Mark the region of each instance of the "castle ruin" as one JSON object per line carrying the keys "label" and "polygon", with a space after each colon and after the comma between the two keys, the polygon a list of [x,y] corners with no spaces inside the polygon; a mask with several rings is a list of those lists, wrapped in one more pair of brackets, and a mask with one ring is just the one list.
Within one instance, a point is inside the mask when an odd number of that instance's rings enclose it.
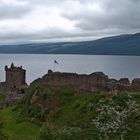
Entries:
{"label": "castle ruin", "polygon": [[52,87],[59,86],[69,86],[79,90],[80,91],[94,92],[103,91],[115,93],[127,91],[140,91],[140,78],[134,79],[131,83],[128,78],[121,78],[120,80],[112,79],[111,79],[106,75],[102,72],[95,72],[88,75],[86,74],[67,73],[55,72],[54,72],[51,70],[49,70],[48,73],[41,78],[39,78],[32,82],[31,85],[39,85],[45,87],[49,87],[54,86]]}
{"label": "castle ruin", "polygon": [[10,91],[18,89],[21,89],[25,84],[26,86],[26,70],[22,68],[22,66],[19,67],[15,66],[14,66],[13,62],[9,68],[6,64],[5,69],[5,82],[2,82],[0,85],[0,90],[6,91]]}
{"label": "castle ruin", "polygon": [[26,88],[27,90],[26,77],[26,70],[21,67],[23,66],[17,67],[16,65],[15,67],[13,63],[12,63],[10,67],[9,68],[6,64],[5,69],[5,82],[1,82],[0,85],[0,93],[5,95],[5,101],[0,103],[0,108],[3,108],[7,106],[16,104],[18,100],[19,101],[22,97],[22,94],[25,93]]}
{"label": "castle ruin", "polygon": [[26,70],[21,68],[23,67],[22,66],[20,67],[13,66],[15,65],[12,63],[10,68],[7,67],[9,66],[5,66],[6,77],[6,81],[5,82],[9,87],[14,88],[20,88],[21,86],[26,84]]}
{"label": "castle ruin", "polygon": [[56,86],[69,86],[78,89],[82,91],[88,91],[92,92],[101,90],[105,90],[107,86],[108,76],[101,72],[99,72],[93,73],[89,75],[83,74],[69,73],[54,72],[50,70],[49,69],[48,74],[47,74],[41,78],[38,79],[33,82],[32,84],[37,84],[45,86],[43,87]]}
{"label": "castle ruin", "polygon": [[[54,72],[51,70],[49,70],[48,73],[41,78],[39,78],[33,81],[30,85],[38,85],[46,87],[57,86],[69,86],[74,88],[80,91],[96,92],[99,91],[111,91],[115,92],[128,91],[140,91],[140,79],[138,78],[134,79],[131,83],[128,78],[121,78],[120,80],[112,79],[111,79],[106,75],[102,72],[95,72],[88,75],[86,74],[69,73],[63,72]],[[18,67],[16,66],[12,63],[10,67],[6,66],[5,67],[6,78],[5,82],[0,83],[0,91],[5,91],[3,92],[12,91],[19,91],[25,87],[25,85],[27,89],[26,78],[26,70],[21,67],[23,66]]]}

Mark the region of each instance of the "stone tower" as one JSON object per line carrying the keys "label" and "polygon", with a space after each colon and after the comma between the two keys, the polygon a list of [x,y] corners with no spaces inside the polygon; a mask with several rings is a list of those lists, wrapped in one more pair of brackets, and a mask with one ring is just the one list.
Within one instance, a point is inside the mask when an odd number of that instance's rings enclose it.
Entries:
{"label": "stone tower", "polygon": [[26,70],[22,69],[22,66],[20,67],[13,66],[15,65],[12,63],[10,68],[7,67],[9,66],[5,66],[6,77],[6,81],[5,82],[8,87],[13,88],[20,88],[22,86],[26,84]]}

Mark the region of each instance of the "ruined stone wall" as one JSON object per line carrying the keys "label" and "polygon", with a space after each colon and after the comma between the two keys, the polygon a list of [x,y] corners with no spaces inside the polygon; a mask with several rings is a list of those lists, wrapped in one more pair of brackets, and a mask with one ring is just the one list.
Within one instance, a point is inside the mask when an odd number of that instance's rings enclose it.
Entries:
{"label": "ruined stone wall", "polygon": [[3,93],[8,90],[6,90],[7,88],[6,87],[6,83],[5,82],[1,82],[0,85],[0,92]]}
{"label": "ruined stone wall", "polygon": [[31,85],[34,84],[40,84],[46,87],[51,86],[64,86],[62,85],[70,86],[76,88],[80,90],[86,91],[90,91],[92,92],[100,90],[106,90],[107,88],[107,86],[108,76],[104,74],[101,72],[93,73],[89,75],[83,74],[84,75],[79,75],[75,73],[65,73],[55,72],[49,71],[47,75],[44,76],[40,79],[35,80]]}
{"label": "ruined stone wall", "polygon": [[[109,79],[108,76],[101,72],[97,72],[87,75],[88,74],[84,74],[68,73],[54,72],[51,70],[49,70],[48,73],[41,78],[39,78],[31,83],[31,85],[40,85],[45,87],[56,86],[70,86],[77,89],[81,91],[90,91],[88,92],[105,91],[119,92],[128,91],[140,91],[140,78],[134,79],[131,83],[128,78],[122,78],[119,80],[113,79]],[[6,75],[6,81],[2,83],[0,83],[0,90],[5,91],[12,91],[16,89],[20,89],[21,86],[26,85],[26,71],[20,67],[16,67],[12,64],[10,68],[6,67],[8,66],[5,67]]]}
{"label": "ruined stone wall", "polygon": [[111,91],[112,93],[116,92],[133,91],[140,91],[140,79],[135,79],[130,83],[129,79],[127,78],[122,78],[119,80],[113,79],[109,79],[108,76],[101,72],[96,72],[89,75],[84,74],[80,75],[75,73],[66,73],[54,72],[50,70],[47,72],[49,73],[38,79],[32,82],[31,85],[38,84],[36,85],[41,85],[45,87],[54,86],[62,86],[64,85],[73,87],[80,90],[81,91],[87,91],[91,92],[102,91]]}

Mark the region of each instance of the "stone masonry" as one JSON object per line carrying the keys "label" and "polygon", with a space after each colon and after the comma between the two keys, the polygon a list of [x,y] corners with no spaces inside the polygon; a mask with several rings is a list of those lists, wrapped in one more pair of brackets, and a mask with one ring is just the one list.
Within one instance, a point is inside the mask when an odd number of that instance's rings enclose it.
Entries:
{"label": "stone masonry", "polygon": [[119,80],[113,79],[109,79],[108,76],[101,72],[96,72],[88,75],[84,74],[68,73],[54,72],[51,70],[49,70],[48,73],[41,78],[39,78],[31,83],[31,85],[40,85],[45,87],[56,86],[69,86],[77,89],[81,91],[95,92],[100,91],[108,91],[113,93],[125,91],[140,91],[140,79],[134,79],[131,84],[129,80],[127,79],[129,78],[122,78]]}

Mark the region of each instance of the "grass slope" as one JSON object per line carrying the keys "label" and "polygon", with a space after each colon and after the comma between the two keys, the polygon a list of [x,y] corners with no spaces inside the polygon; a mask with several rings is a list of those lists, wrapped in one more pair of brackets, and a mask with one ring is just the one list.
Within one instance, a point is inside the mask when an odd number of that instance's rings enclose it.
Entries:
{"label": "grass slope", "polygon": [[[117,121],[123,120],[121,125],[119,126],[120,132],[114,135],[112,135],[111,140],[118,140],[121,130],[124,131],[124,128],[120,128],[124,125],[127,129],[131,129],[126,133],[125,134],[125,139],[123,140],[139,140],[140,136],[139,132],[140,130],[140,93],[123,93],[118,95],[114,95],[106,93],[98,93],[92,94],[86,93],[80,94],[77,92],[73,90],[68,87],[58,87],[45,89],[40,87],[36,87],[31,89],[22,102],[22,104],[20,107],[24,114],[26,112],[28,117],[30,117],[36,119],[40,121],[46,122],[46,121],[50,123],[55,127],[59,129],[63,129],[65,127],[69,127],[71,128],[76,127],[81,128],[85,128],[89,127],[92,121],[95,120],[100,120],[100,124],[106,127],[106,125],[114,123],[112,120],[121,119]],[[35,95],[38,99],[33,103],[31,103],[32,98],[33,96],[31,95]],[[118,118],[115,117],[119,114]],[[98,110],[102,110],[101,112]],[[100,117],[100,119],[96,118]],[[86,128],[85,131],[87,131]]]}
{"label": "grass slope", "polygon": [[[67,134],[71,134],[70,130],[76,135],[78,135],[74,132],[78,131],[78,133],[83,135],[84,140],[97,140],[99,134],[93,133],[94,132],[92,128],[89,132],[87,128],[90,128],[91,122],[96,121],[100,121],[101,126],[105,124],[111,124],[113,119],[116,119],[116,115],[120,113],[119,119],[124,116],[120,115],[126,112],[124,115],[125,120],[124,122],[127,127],[130,128],[126,134],[125,132],[124,140],[140,140],[140,113],[139,115],[140,109],[140,93],[123,93],[116,96],[106,93],[97,93],[93,94],[85,93],[80,93],[77,91],[68,87],[43,88],[38,86],[36,87],[31,87],[21,101],[21,102],[17,104],[16,108],[11,107],[1,110],[0,111],[0,117],[4,123],[4,132],[9,135],[10,140],[35,140],[38,135],[40,131],[40,127],[32,122],[37,122],[41,124],[45,124],[46,122],[52,125],[55,129],[54,133],[65,135],[67,138]],[[122,131],[118,131],[115,135],[112,133],[110,140],[119,140],[119,136]],[[61,138],[58,140],[74,140],[70,139]],[[93,135],[89,139],[89,133]],[[120,126],[119,130],[125,129]],[[106,128],[106,133],[109,130]],[[32,101],[34,96],[34,102]],[[65,128],[71,128],[69,129],[63,129]],[[46,140],[45,138],[40,140]],[[20,122],[17,120],[22,120]],[[42,133],[46,135],[45,132]],[[128,96],[131,95],[131,98]],[[50,140],[54,140],[53,138]]]}
{"label": "grass slope", "polygon": [[[95,117],[96,115],[95,111],[96,105],[100,98],[104,98],[108,95],[102,93],[98,94],[87,94],[89,93],[75,95],[78,93],[72,89],[68,87],[62,87],[64,86],[60,87],[57,87],[49,89],[39,88],[41,87],[34,88],[29,91],[19,106],[20,110],[27,113],[26,115],[32,118],[34,118],[43,121],[49,121],[60,127],[67,126],[76,126],[85,125],[90,122],[94,115]],[[34,92],[38,98],[38,100],[32,104],[30,104],[31,99]],[[90,107],[90,106],[92,102],[95,106],[91,108]]]}
{"label": "grass slope", "polygon": [[36,125],[32,123],[28,122],[17,123],[16,120],[18,116],[18,113],[14,111],[13,112],[13,107],[11,107],[1,110],[0,111],[0,119],[3,121],[4,125],[4,131],[9,138],[8,140],[35,140],[35,139],[39,132],[39,127]]}

